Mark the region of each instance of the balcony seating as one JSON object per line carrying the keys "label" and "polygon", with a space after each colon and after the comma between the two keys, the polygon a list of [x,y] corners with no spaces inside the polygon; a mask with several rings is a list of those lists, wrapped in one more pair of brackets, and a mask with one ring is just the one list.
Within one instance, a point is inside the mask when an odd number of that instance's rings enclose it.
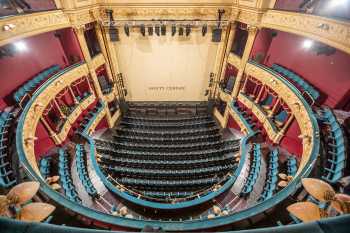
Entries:
{"label": "balcony seating", "polygon": [[81,181],[86,191],[90,196],[94,198],[98,198],[99,196],[98,192],[97,191],[93,185],[88,174],[87,168],[86,167],[85,152],[83,147],[81,144],[77,144],[75,148],[76,161],[76,165],[78,173],[79,178]]}
{"label": "balcony seating", "polygon": [[32,93],[40,84],[44,82],[55,73],[59,71],[60,69],[61,68],[57,65],[54,65],[43,71],[27,82],[15,92],[13,96],[15,101],[18,103],[20,103],[24,96],[25,97],[27,95]]}
{"label": "balcony seating", "polygon": [[264,201],[270,198],[274,195],[277,186],[278,178],[278,165],[279,167],[278,158],[279,153],[278,149],[274,149],[274,150],[270,152],[269,158],[269,162],[268,169],[267,177],[263,192],[259,200],[260,201]]}
{"label": "balcony seating", "polygon": [[51,157],[47,157],[49,156],[45,157],[44,157],[40,160],[39,165],[40,172],[43,178],[45,179],[49,177],[51,172]]}
{"label": "balcony seating", "polygon": [[82,133],[86,133],[87,134],[89,129],[96,119],[97,117],[104,108],[104,104],[100,101],[98,101],[95,107],[91,110],[88,113],[84,118],[83,122],[80,125],[78,132]]}
{"label": "balcony seating", "polygon": [[8,149],[9,141],[9,128],[11,125],[13,118],[13,114],[9,112],[0,112],[0,187],[7,188],[12,186],[12,185],[16,184],[16,179],[13,172],[10,161],[11,161],[10,156]]}
{"label": "balcony seating", "polygon": [[243,108],[239,106],[238,102],[235,102],[231,104],[232,110],[238,115],[249,132],[254,132],[254,128],[256,125],[252,120],[252,116],[247,113]]}
{"label": "balcony seating", "polygon": [[87,98],[93,94],[89,92],[84,92],[82,96],[75,96],[75,97],[78,102],[82,102]]}
{"label": "balcony seating", "polygon": [[287,174],[290,176],[295,176],[295,175],[297,171],[297,161],[295,157],[294,156],[290,156],[289,158],[288,156],[287,163]]}
{"label": "balcony seating", "polygon": [[253,158],[248,177],[240,194],[240,195],[244,197],[248,195],[253,191],[254,186],[256,182],[260,171],[261,165],[261,145],[259,144],[254,144],[253,149]]}
{"label": "balcony seating", "polygon": [[69,159],[67,154],[65,150],[61,148],[60,150],[59,148],[59,158],[58,171],[60,178],[61,185],[63,188],[66,197],[70,200],[81,204],[82,202],[80,197],[79,197],[72,180],[70,172]]}
{"label": "balcony seating", "polygon": [[298,85],[302,90],[306,92],[316,101],[320,96],[319,92],[312,86],[308,83],[301,77],[293,72],[277,64],[273,64],[271,68],[277,72],[283,75]]}
{"label": "balcony seating", "polygon": [[270,110],[272,107],[273,100],[273,96],[271,94],[267,94],[265,98],[259,103],[262,108],[266,110]]}
{"label": "balcony seating", "polygon": [[284,123],[285,123],[288,118],[288,113],[287,111],[283,109],[284,110],[281,110],[275,117],[274,115],[274,120],[275,124],[279,127],[282,127]]}
{"label": "balcony seating", "polygon": [[321,112],[321,118],[323,123],[328,126],[328,131],[326,137],[326,143],[325,147],[326,151],[326,167],[324,168],[324,172],[322,178],[330,183],[335,183],[343,176],[344,170],[346,166],[346,141],[342,130],[340,125],[332,112],[329,108],[324,108]]}

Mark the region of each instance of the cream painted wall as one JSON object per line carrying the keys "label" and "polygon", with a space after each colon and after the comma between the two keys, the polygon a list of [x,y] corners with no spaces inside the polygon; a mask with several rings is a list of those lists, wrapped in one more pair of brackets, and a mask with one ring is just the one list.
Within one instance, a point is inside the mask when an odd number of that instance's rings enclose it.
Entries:
{"label": "cream painted wall", "polygon": [[120,32],[120,41],[114,43],[120,71],[123,75],[128,92],[127,99],[131,101],[203,101],[208,99],[203,95],[208,86],[210,72],[213,72],[218,45],[218,43],[211,42],[211,30],[209,30],[206,36],[202,38],[201,30],[192,31],[189,37],[184,36],[180,37],[177,35],[173,37],[170,34],[170,26],[167,29],[167,36],[155,36],[157,35],[143,37],[137,30],[131,32],[130,37],[126,36],[122,29]]}

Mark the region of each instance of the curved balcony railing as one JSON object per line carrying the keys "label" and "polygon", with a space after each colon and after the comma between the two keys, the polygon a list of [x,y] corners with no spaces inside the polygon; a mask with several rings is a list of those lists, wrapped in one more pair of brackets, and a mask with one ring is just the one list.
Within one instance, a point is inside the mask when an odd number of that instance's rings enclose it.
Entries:
{"label": "curved balcony railing", "polygon": [[[210,228],[237,223],[261,214],[265,211],[271,209],[279,203],[283,201],[301,185],[301,179],[309,175],[317,158],[319,151],[319,131],[317,122],[311,108],[302,97],[296,88],[281,77],[264,69],[253,64],[248,64],[262,75],[265,79],[269,80],[266,76],[270,77],[274,83],[282,87],[281,91],[288,91],[289,95],[297,102],[302,112],[295,116],[299,124],[303,124],[307,120],[307,124],[301,126],[304,133],[311,138],[310,144],[304,148],[301,164],[295,177],[287,186],[271,198],[242,211],[225,216],[221,216],[213,219],[199,219],[176,221],[141,220],[119,217],[104,213],[99,212],[73,202],[67,199],[61,194],[53,190],[45,181],[40,174],[35,156],[32,135],[36,128],[40,117],[34,110],[38,105],[38,100],[42,100],[40,96],[43,93],[54,88],[58,80],[63,80],[73,77],[64,75],[69,71],[60,72],[54,76],[44,85],[37,90],[21,114],[16,132],[16,143],[19,159],[30,179],[38,181],[42,192],[59,205],[66,207],[77,214],[105,224],[117,225],[134,229],[141,229],[147,225],[154,226],[158,226],[168,231],[209,229]],[[186,202],[176,203],[175,206],[180,208],[202,203],[209,200],[230,187],[234,184],[244,164],[240,162],[238,167],[228,182],[219,190],[197,199]],[[247,143],[254,134],[252,131],[246,131],[246,136],[241,142],[241,161],[245,161],[244,157],[247,153]],[[96,171],[100,173],[95,159],[95,147],[93,139],[88,134],[83,134],[90,146],[90,155],[93,160]],[[137,204],[146,205],[144,200],[133,197],[124,193],[116,193],[127,200],[137,201]],[[173,207],[151,202],[146,204],[153,208],[173,208]],[[104,181],[105,184],[109,189],[112,184]]]}

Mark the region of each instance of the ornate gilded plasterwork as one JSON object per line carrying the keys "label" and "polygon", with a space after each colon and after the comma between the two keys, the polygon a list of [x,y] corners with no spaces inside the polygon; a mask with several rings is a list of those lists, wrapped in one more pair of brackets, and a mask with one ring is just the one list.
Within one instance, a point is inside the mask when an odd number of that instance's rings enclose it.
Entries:
{"label": "ornate gilded plasterwork", "polygon": [[240,69],[241,69],[241,62],[242,64],[241,60],[242,62],[241,58],[236,55],[232,53],[230,53],[228,59],[228,61],[227,62],[235,67],[235,68]]}
{"label": "ornate gilded plasterwork", "polygon": [[254,8],[235,7],[234,7],[232,11],[232,12],[236,12],[237,16],[232,16],[233,20],[235,17],[237,21],[245,23],[249,25],[255,26],[259,26],[261,21],[262,15],[263,17],[264,12],[258,9]]}
{"label": "ornate gilded plasterwork", "polygon": [[97,6],[93,7],[80,10],[70,10],[64,11],[67,15],[72,25],[73,26],[77,28],[83,27],[85,24],[93,22],[100,19],[100,8]]}
{"label": "ornate gilded plasterwork", "polygon": [[345,52],[350,53],[350,23],[327,18],[313,15],[299,13],[280,11],[272,10],[268,10],[264,15],[262,19],[262,26],[265,27],[288,32],[308,37],[313,39],[324,43],[344,51]]}
{"label": "ornate gilded plasterwork", "polygon": [[225,6],[199,7],[182,7],[178,6],[170,7],[159,6],[143,7],[127,6],[129,7],[121,6],[116,6],[112,5],[111,7],[101,7],[101,15],[103,15],[106,20],[107,16],[104,9],[112,9],[114,18],[120,20],[134,19],[139,20],[164,19],[186,19],[190,20],[193,19],[197,19],[216,20],[218,16],[218,9],[224,9],[225,13],[223,16],[223,20],[229,20],[231,15],[231,7]]}
{"label": "ornate gilded plasterwork", "polygon": [[[61,10],[47,12],[35,13],[26,15],[16,16],[5,18],[0,21],[0,46],[1,46],[10,42],[17,39],[34,35],[70,26],[69,18]],[[9,30],[5,30],[6,25],[13,25],[14,27]]]}
{"label": "ornate gilded plasterwork", "polygon": [[99,54],[93,58],[92,57],[91,64],[94,69],[96,69],[102,65],[105,64],[105,59],[102,53]]}
{"label": "ornate gilded plasterwork", "polygon": [[262,124],[266,132],[269,139],[275,143],[279,143],[280,139],[279,137],[278,139],[278,132],[276,127],[271,124],[273,124],[266,114],[261,108],[259,108],[257,104],[253,101],[241,93],[238,96],[238,100],[251,110],[252,112]]}
{"label": "ornate gilded plasterwork", "polygon": [[35,134],[37,126],[44,111],[48,105],[55,96],[64,89],[79,78],[88,74],[88,69],[86,63],[73,69],[61,75],[60,78],[54,81],[36,98],[35,103],[33,103],[27,113],[23,128],[23,137],[24,151],[29,161],[34,169],[39,172],[36,162],[34,151],[34,146]]}

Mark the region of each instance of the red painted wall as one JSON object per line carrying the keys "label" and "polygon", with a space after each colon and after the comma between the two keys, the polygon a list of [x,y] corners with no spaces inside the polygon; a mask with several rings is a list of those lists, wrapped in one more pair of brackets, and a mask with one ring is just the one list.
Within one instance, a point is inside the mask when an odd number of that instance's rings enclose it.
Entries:
{"label": "red painted wall", "polygon": [[274,8],[277,9],[287,10],[296,11],[299,9],[299,5],[305,0],[277,0]]}
{"label": "red painted wall", "polygon": [[27,51],[22,52],[18,52],[12,57],[6,57],[0,60],[0,99],[4,98],[7,105],[13,104],[12,93],[27,81],[41,71],[52,65],[57,64],[63,67],[67,65],[66,61],[67,61],[64,51],[58,38],[54,36],[54,32],[50,32],[21,40],[27,45]]}
{"label": "red painted wall", "polygon": [[255,55],[259,54],[259,53],[263,55],[263,58],[264,60],[269,49],[270,45],[272,41],[272,30],[268,29],[264,29],[259,31],[255,39],[254,43],[250,56],[251,59],[253,59],[257,56]]}
{"label": "red painted wall", "polygon": [[[332,0],[334,1],[326,0],[320,0],[314,5],[313,9],[312,14],[335,18],[346,19],[350,19],[350,1],[343,1],[343,3],[339,2],[342,0]],[[305,1],[303,0],[277,0],[274,8],[277,9],[292,11],[301,11],[305,12],[305,6],[303,9],[299,9],[300,4]]]}
{"label": "red painted wall", "polygon": [[300,129],[296,120],[295,119],[287,131],[285,135],[282,139],[280,143],[280,146],[285,149],[289,152],[295,155],[300,156],[301,156],[303,151],[302,148],[302,141],[298,136],[301,134]]}
{"label": "red painted wall", "polygon": [[72,28],[65,28],[67,29],[63,29],[57,32],[60,36],[61,45],[70,64],[73,64],[77,62],[72,62],[73,58],[73,57],[77,57],[79,60],[80,61],[84,59],[83,56],[78,40]]}
{"label": "red painted wall", "polygon": [[333,108],[336,106],[341,108],[345,104],[350,101],[349,91],[350,87],[350,80],[349,76],[350,72],[350,56],[343,52],[337,50],[335,54],[329,56],[323,55],[317,55],[316,52],[303,48],[303,43],[307,38],[284,32],[278,32],[277,36],[273,38],[266,57],[265,63],[270,66],[274,63],[277,63],[297,73],[319,90],[323,95],[324,101],[320,102]]}
{"label": "red painted wall", "polygon": [[39,138],[35,141],[34,146],[35,154],[37,159],[38,159],[43,155],[53,148],[55,145],[54,141],[50,138],[50,136],[47,131],[43,124],[40,121],[39,123],[36,130],[35,137]]}

